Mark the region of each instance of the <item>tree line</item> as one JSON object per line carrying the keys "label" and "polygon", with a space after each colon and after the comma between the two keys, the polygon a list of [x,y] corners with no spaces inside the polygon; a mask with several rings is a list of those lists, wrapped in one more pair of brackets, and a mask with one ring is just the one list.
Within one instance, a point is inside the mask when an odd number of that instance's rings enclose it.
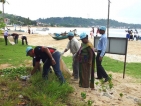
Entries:
{"label": "tree line", "polygon": [[[107,26],[107,19],[95,19],[87,18],[83,18],[79,17],[81,18],[71,17],[53,17],[49,18],[40,18],[36,20],[38,22],[45,23],[51,26],[58,26],[73,27],[83,27],[98,26],[103,26],[101,25]],[[130,28],[128,27],[133,28],[141,28],[141,24],[129,24],[127,23],[119,22],[115,20],[110,19],[109,22],[109,26],[115,28]]]}
{"label": "tree line", "polygon": [[[36,20],[32,20],[28,17],[29,18],[25,18],[21,16],[17,16],[12,14],[8,14],[6,13],[4,14],[5,18],[6,18],[10,19],[10,23],[8,24],[13,24],[24,25],[22,26],[27,25],[37,25],[37,23],[42,23],[44,25],[50,26],[65,27],[87,27],[96,26],[94,27],[101,26],[107,26],[107,19],[98,19],[86,18],[66,17],[58,17],[44,18],[40,18]],[[141,24],[129,24],[127,23],[119,22],[115,20],[110,19],[109,22],[109,26],[113,28],[135,28],[135,29],[137,28],[141,28]],[[0,17],[2,17],[2,14],[0,14]]]}
{"label": "tree line", "polygon": [[[30,17],[26,18],[19,16],[11,14],[9,14],[5,13],[4,16],[6,18],[10,19],[10,23],[7,23],[11,25],[15,24],[24,26],[25,25],[36,25],[37,24],[36,20],[32,20],[28,18]],[[0,14],[0,17],[2,17],[2,14]]]}

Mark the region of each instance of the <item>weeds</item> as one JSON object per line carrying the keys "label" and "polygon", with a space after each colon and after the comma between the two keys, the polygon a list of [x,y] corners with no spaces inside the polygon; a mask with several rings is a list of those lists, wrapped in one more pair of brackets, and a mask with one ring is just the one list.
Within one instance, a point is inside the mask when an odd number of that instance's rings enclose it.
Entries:
{"label": "weeds", "polygon": [[24,67],[20,67],[20,68],[5,69],[1,70],[3,76],[0,77],[0,90],[2,91],[0,94],[0,98],[2,98],[2,102],[0,99],[0,104],[1,102],[2,106],[13,106],[25,104],[25,105],[34,106],[57,106],[65,104],[65,102],[68,102],[67,99],[69,95],[69,94],[73,92],[73,89],[67,82],[61,86],[60,85],[60,84],[57,77],[56,77],[54,73],[53,74],[49,74],[49,79],[47,80],[43,80],[40,72],[38,72],[29,79],[29,81],[21,81],[20,78],[21,75],[27,75],[29,72],[29,68]]}
{"label": "weeds", "polygon": [[[81,92],[81,96],[83,100],[86,99],[86,92]],[[88,106],[92,106],[93,102],[94,101],[88,100],[87,103]]]}
{"label": "weeds", "polygon": [[122,99],[123,95],[123,94],[121,93],[119,94]]}

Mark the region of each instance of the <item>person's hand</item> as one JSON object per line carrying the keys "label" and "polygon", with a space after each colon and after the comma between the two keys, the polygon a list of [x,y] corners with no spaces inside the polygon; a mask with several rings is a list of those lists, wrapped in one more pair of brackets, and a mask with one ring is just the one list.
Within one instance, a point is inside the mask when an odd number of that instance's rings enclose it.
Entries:
{"label": "person's hand", "polygon": [[98,49],[94,48],[94,51],[97,52],[97,50]]}
{"label": "person's hand", "polygon": [[102,61],[103,56],[102,58],[100,55],[99,60]]}
{"label": "person's hand", "polygon": [[53,58],[51,61],[53,66],[54,64],[55,66],[56,62]]}
{"label": "person's hand", "polygon": [[64,52],[67,52],[69,50],[65,49]]}

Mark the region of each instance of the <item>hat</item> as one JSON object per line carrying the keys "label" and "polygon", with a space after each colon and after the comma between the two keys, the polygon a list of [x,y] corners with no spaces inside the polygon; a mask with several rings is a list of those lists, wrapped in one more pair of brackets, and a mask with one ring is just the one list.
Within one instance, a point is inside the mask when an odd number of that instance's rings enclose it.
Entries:
{"label": "hat", "polygon": [[87,34],[83,32],[83,33],[80,34],[80,39],[85,39],[83,38],[87,37]]}
{"label": "hat", "polygon": [[106,27],[104,26],[102,26],[98,29],[101,30],[105,31],[106,29]]}
{"label": "hat", "polygon": [[67,36],[74,36],[74,33],[73,32],[69,32]]}
{"label": "hat", "polygon": [[26,49],[26,56],[28,56],[28,52],[33,49],[31,48],[33,47],[28,46]]}

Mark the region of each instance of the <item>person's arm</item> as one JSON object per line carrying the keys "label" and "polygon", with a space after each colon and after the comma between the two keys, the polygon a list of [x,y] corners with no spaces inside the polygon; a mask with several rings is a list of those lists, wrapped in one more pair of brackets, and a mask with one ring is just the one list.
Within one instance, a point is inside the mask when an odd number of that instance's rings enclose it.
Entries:
{"label": "person's arm", "polygon": [[39,62],[35,62],[35,65],[32,71],[31,70],[31,75],[33,75],[40,66],[40,63]]}
{"label": "person's arm", "polygon": [[63,51],[66,52],[70,49],[70,41],[69,41],[65,50]]}
{"label": "person's arm", "polygon": [[42,51],[44,51],[49,57],[51,60],[53,66],[54,64],[55,66],[56,62],[52,56],[52,55],[47,47],[45,48],[46,47],[42,47]]}
{"label": "person's arm", "polygon": [[106,51],[107,43],[107,38],[100,39],[102,40],[102,48],[101,53],[99,59],[101,61]]}
{"label": "person's arm", "polygon": [[103,57],[105,53],[107,45],[107,38],[100,39],[102,40],[102,48],[101,52],[100,57]]}
{"label": "person's arm", "polygon": [[88,64],[91,65],[92,63],[93,56],[93,52],[90,47],[89,49],[88,47],[89,57]]}

